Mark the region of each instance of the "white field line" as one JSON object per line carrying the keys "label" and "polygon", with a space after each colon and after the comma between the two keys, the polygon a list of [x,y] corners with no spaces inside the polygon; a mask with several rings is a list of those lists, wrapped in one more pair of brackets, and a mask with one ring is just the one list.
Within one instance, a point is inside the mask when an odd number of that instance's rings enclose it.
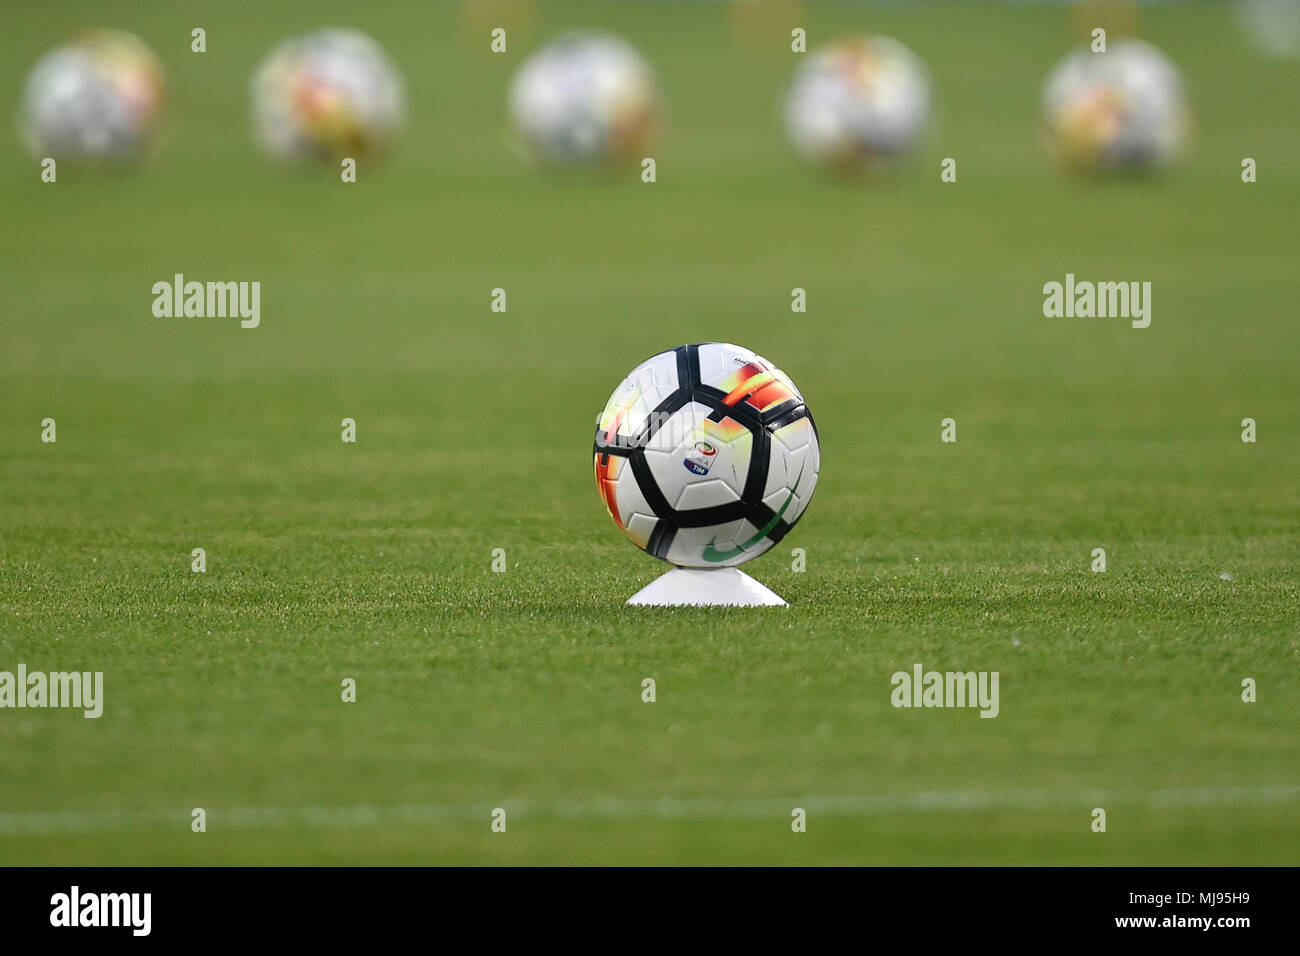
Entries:
{"label": "white field line", "polygon": [[[927,813],[1108,808],[1137,806],[1154,809],[1191,808],[1233,808],[1300,804],[1300,786],[1282,786],[1155,790],[1142,792],[1098,791],[1059,792],[1040,790],[989,792],[940,791],[913,793],[742,799],[665,797],[656,799],[605,798],[585,801],[538,802],[526,799],[505,799],[495,805],[505,808],[509,820],[525,817],[578,821],[789,819],[792,808],[801,807],[811,816],[862,817]],[[299,827],[332,829],[400,825],[414,826],[489,821],[493,805],[485,803],[331,807],[283,807],[207,808],[208,829],[256,830]],[[121,831],[189,829],[191,810],[126,810],[0,813],[0,835],[53,835]]]}

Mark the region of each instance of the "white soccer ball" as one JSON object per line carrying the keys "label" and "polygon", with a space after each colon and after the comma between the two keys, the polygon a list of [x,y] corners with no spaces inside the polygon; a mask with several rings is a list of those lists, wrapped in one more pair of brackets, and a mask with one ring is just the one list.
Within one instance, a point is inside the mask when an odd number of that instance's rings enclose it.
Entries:
{"label": "white soccer ball", "polygon": [[156,139],[162,120],[165,85],[164,69],[145,43],[133,34],[112,30],[94,30],[52,50],[37,62],[28,76],[20,102],[17,121],[20,136],[33,157],[110,162],[127,162],[141,157]]}
{"label": "white soccer ball", "polygon": [[664,107],[656,79],[650,66],[632,46],[612,34],[586,30],[566,33],[527,58],[516,73],[508,96],[511,122],[520,145],[537,161],[549,165],[589,165],[640,160],[655,140],[662,124]]}
{"label": "white soccer ball", "polygon": [[796,152],[811,164],[839,172],[854,172],[885,165],[909,152],[917,144],[929,123],[931,100],[929,76],[924,63],[899,41],[883,36],[843,38],[811,54],[796,71],[786,95],[784,113],[787,135]]}
{"label": "white soccer ball", "polygon": [[378,154],[389,147],[402,128],[405,118],[405,93],[400,74],[378,42],[356,30],[331,28],[285,39],[267,55],[257,69],[251,83],[252,134],[256,142],[270,155],[284,161],[329,160]]}
{"label": "white soccer ball", "polygon": [[725,343],[684,345],[641,362],[614,392],[599,419],[594,446],[596,483],[609,514],[632,541],[647,552],[680,567],[711,568],[735,566],[763,554],[786,535],[803,514],[817,484],[820,462],[818,434],[809,409],[791,380],[773,364],[745,348]]}
{"label": "white soccer ball", "polygon": [[1112,42],[1104,54],[1083,47],[1069,54],[1050,74],[1044,87],[1043,104],[1046,131],[1051,151],[1068,168],[1089,172],[1164,168],[1176,158],[1186,138],[1188,114],[1181,78],[1175,66],[1156,48],[1140,40],[1124,39]]}

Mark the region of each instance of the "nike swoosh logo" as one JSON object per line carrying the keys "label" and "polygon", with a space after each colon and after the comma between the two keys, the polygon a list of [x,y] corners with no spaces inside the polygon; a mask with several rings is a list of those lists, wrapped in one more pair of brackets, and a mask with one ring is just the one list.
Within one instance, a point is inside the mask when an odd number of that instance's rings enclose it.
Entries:
{"label": "nike swoosh logo", "polygon": [[715,548],[716,536],[704,547],[702,554],[703,560],[715,563],[725,561],[738,556],[756,544],[774,528],[788,508],[793,499],[802,478],[803,468],[801,472],[784,503],[771,520],[747,541],[735,548],[724,551],[719,551]]}

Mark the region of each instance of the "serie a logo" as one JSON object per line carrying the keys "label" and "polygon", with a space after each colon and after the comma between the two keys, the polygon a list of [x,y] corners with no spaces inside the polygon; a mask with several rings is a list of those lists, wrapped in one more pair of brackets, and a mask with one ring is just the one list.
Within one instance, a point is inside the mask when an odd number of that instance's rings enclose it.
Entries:
{"label": "serie a logo", "polygon": [[689,450],[684,461],[685,468],[693,474],[702,476],[708,474],[711,466],[717,455],[717,448],[709,442],[704,440],[695,441],[693,448]]}

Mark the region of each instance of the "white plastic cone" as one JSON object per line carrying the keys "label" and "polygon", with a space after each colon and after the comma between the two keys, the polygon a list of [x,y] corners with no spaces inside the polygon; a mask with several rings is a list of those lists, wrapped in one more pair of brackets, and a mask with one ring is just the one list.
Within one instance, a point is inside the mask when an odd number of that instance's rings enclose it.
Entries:
{"label": "white plastic cone", "polygon": [[787,602],[753,578],[735,567],[714,569],[675,568],[656,579],[628,600],[627,605],[660,606],[787,606]]}

